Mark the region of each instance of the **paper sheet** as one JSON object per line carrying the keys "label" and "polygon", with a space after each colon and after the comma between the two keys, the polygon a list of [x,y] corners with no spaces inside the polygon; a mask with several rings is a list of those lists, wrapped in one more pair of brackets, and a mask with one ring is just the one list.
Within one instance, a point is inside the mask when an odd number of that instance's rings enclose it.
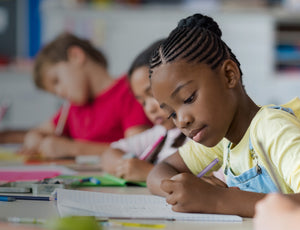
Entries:
{"label": "paper sheet", "polygon": [[242,222],[242,217],[231,215],[184,213],[175,212],[171,210],[171,206],[166,203],[165,198],[152,195],[141,195],[131,194],[129,195],[82,191],[61,189],[57,189],[57,205],[60,216],[81,215],[102,217],[127,218],[164,218],[180,220],[197,221],[224,222]]}

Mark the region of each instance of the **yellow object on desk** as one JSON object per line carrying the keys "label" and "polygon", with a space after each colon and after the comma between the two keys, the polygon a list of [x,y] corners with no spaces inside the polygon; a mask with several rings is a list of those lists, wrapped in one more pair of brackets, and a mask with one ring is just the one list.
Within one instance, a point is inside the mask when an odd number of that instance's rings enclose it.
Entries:
{"label": "yellow object on desk", "polygon": [[113,226],[111,227],[118,226],[129,227],[146,228],[151,228],[162,229],[166,227],[166,225],[164,224],[155,224],[145,223],[127,222],[122,222],[110,220],[107,222],[102,222],[101,224],[104,226]]}

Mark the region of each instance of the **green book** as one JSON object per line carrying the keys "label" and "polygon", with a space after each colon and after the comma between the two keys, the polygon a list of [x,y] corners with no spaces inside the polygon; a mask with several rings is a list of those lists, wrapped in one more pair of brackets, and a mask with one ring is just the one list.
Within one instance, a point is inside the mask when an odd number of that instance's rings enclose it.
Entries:
{"label": "green book", "polygon": [[[146,187],[146,182],[135,182],[124,180],[126,179],[119,178],[107,173],[104,174],[100,176],[88,175],[62,175],[55,178],[59,179],[63,179],[65,182],[65,184],[72,186],[70,187],[85,186],[119,186],[123,187],[128,186],[135,186]],[[89,178],[92,178],[89,180],[85,180]],[[96,182],[101,182],[99,183]]]}

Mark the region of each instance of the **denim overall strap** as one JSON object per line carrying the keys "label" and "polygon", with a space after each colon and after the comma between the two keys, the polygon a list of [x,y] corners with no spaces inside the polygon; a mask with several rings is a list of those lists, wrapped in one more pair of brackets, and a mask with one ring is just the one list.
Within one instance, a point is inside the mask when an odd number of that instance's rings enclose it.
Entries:
{"label": "denim overall strap", "polygon": [[[265,168],[258,163],[258,157],[254,149],[250,137],[249,139],[249,147],[250,155],[251,157],[254,162],[255,166],[241,174],[241,175],[236,176],[232,171],[229,165],[225,167],[225,171],[224,172],[227,177],[227,180],[226,180],[228,187],[237,187],[245,191],[256,192],[263,193],[278,192],[278,190],[275,184]],[[229,153],[230,149],[228,149],[228,156],[230,157]]]}
{"label": "denim overall strap", "polygon": [[[255,151],[252,144],[251,138],[249,136],[249,152],[252,159],[255,165],[255,166],[240,175],[236,176],[231,169],[230,164],[230,149],[231,143],[229,143],[227,150],[226,166],[224,172],[227,177],[226,183],[230,187],[238,187],[242,190],[254,192],[266,193],[275,192],[279,192],[275,184],[264,167],[258,163],[258,156]],[[280,109],[289,113],[295,115],[293,111],[289,108],[278,106],[273,106],[268,108]]]}

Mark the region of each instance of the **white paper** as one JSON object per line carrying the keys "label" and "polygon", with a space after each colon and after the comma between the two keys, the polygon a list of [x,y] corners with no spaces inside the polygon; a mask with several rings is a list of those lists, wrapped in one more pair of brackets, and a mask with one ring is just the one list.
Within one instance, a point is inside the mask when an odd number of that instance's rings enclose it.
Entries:
{"label": "white paper", "polygon": [[80,191],[63,189],[57,189],[57,205],[60,216],[82,215],[87,216],[108,217],[117,218],[115,217],[126,218],[161,218],[181,220],[201,221],[220,222],[241,222],[242,218],[238,216],[232,215],[208,214],[188,213],[181,213],[172,211],[171,206],[166,203],[165,198],[152,195],[144,195],[128,194],[130,195],[95,192]]}

